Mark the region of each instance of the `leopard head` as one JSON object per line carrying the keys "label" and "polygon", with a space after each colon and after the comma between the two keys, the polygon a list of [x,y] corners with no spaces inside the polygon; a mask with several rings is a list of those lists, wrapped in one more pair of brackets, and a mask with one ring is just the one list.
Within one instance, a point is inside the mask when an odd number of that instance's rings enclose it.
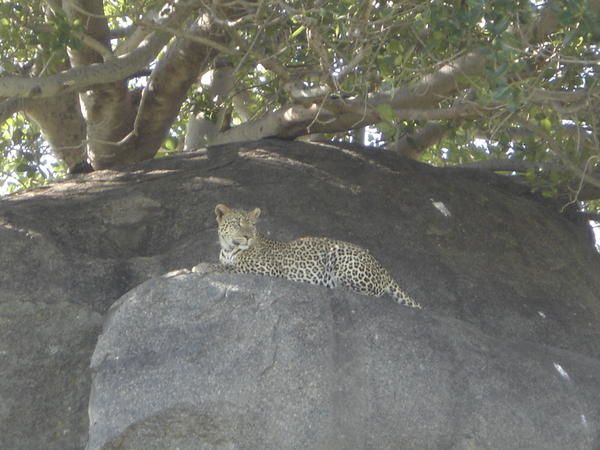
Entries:
{"label": "leopard head", "polygon": [[235,253],[246,250],[252,246],[256,241],[257,236],[256,223],[261,211],[258,207],[251,211],[230,208],[222,204],[218,204],[215,208],[216,219],[218,224],[218,232],[221,249],[228,253]]}

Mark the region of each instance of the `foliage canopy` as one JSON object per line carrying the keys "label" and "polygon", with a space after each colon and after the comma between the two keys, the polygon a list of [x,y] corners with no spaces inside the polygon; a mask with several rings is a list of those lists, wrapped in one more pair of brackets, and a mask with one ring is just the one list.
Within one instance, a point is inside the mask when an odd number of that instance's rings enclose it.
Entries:
{"label": "foliage canopy", "polygon": [[4,184],[29,187],[51,176],[49,164],[60,174],[90,165],[93,169],[113,167],[170,152],[207,145],[273,136],[354,141],[367,140],[379,146],[428,162],[520,174],[546,195],[582,202],[593,211],[600,196],[600,148],[598,137],[600,43],[600,0],[496,1],[401,1],[295,0],[291,1],[215,0],[34,0],[0,3],[0,175]]}

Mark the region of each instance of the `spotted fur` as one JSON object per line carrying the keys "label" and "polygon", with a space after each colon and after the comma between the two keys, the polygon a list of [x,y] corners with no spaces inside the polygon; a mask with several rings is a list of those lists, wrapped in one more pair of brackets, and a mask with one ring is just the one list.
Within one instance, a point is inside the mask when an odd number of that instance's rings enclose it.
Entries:
{"label": "spotted fur", "polygon": [[261,211],[257,208],[251,211],[238,210],[219,204],[215,209],[221,246],[220,261],[230,271],[241,273],[252,273],[284,278],[294,281],[306,282],[331,288],[343,286],[360,293],[379,297],[385,294],[391,295],[398,303],[418,309],[422,307],[406,294],[394,280],[386,269],[365,249],[357,245],[342,241],[316,237],[306,237],[287,242],[276,241],[263,238],[257,233],[256,223]]}

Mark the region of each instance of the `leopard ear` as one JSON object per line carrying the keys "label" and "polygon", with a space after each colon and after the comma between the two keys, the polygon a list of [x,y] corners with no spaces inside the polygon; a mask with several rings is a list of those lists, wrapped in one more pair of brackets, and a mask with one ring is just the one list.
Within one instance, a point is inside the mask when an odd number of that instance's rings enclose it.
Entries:
{"label": "leopard ear", "polygon": [[230,211],[230,208],[223,204],[217,204],[215,208],[215,213],[217,222],[220,223],[221,219],[222,219],[223,215]]}
{"label": "leopard ear", "polygon": [[259,208],[255,208],[254,210],[249,213],[249,215],[254,219],[252,220],[257,220],[261,213],[261,209]]}

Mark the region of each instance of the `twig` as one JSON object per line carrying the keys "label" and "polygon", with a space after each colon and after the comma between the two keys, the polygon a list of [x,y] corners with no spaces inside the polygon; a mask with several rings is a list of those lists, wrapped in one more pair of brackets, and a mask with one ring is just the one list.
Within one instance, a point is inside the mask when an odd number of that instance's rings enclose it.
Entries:
{"label": "twig", "polygon": [[600,156],[592,155],[587,159],[580,178],[578,186],[574,194],[572,199],[568,202],[561,208],[561,213],[570,205],[577,202],[582,189],[584,184],[584,180],[586,179],[586,174],[590,168],[591,165],[594,160],[600,160]]}
{"label": "twig", "polygon": [[[596,187],[600,188],[600,180],[597,179],[581,171],[574,163],[564,156],[560,150],[560,146],[556,140],[540,127],[535,125],[524,119],[519,118],[519,121],[526,127],[545,139],[548,144],[550,149],[572,173],[582,177],[582,180]],[[593,155],[590,159],[597,159],[597,156]],[[586,163],[586,168],[588,165],[589,159]]]}
{"label": "twig", "polygon": [[190,40],[192,41],[214,49],[231,56],[237,56],[238,52],[232,50],[224,45],[204,37],[193,34],[192,33],[180,30],[167,26],[146,21],[142,21],[138,23],[147,28],[168,33],[180,38]]}
{"label": "twig", "polygon": [[112,51],[99,41],[85,33],[81,32],[74,32],[73,34],[76,38],[80,39],[82,43],[102,56],[103,60],[107,61],[115,57]]}

